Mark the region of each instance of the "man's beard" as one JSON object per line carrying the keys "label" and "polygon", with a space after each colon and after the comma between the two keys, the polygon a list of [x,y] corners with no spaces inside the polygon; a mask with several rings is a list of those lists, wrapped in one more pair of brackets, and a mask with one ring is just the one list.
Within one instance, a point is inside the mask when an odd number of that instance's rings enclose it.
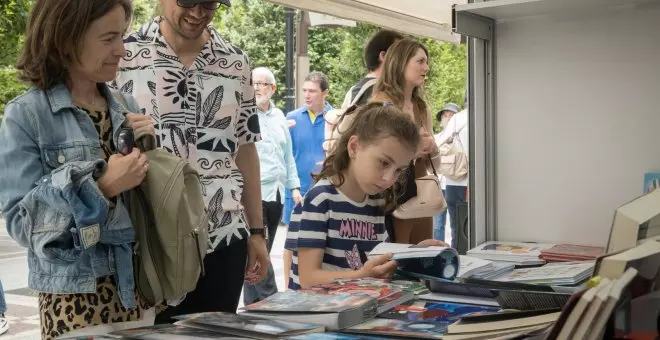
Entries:
{"label": "man's beard", "polygon": [[255,98],[257,106],[260,106],[265,105],[265,104],[270,102],[270,96],[256,96],[256,98]]}

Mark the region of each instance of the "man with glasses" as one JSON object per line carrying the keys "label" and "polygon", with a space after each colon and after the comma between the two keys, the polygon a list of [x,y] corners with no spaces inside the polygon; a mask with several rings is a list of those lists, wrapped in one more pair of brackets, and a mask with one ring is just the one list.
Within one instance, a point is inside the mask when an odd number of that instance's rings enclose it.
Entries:
{"label": "man with glasses", "polygon": [[196,287],[180,304],[168,307],[156,317],[156,323],[168,323],[174,321],[171,317],[182,314],[212,311],[236,312],[244,280],[255,284],[265,277],[270,262],[266,244],[262,215],[259,160],[255,143],[261,139],[248,58],[242,51],[225,40],[210,24],[218,8],[230,6],[230,0],[203,1],[195,0],[160,0],[162,16],[151,20],[125,39],[126,54],[121,62],[115,86],[122,91],[134,95],[143,113],[152,117],[155,126],[158,146],[189,161],[199,172],[209,216],[209,230],[208,253],[204,260],[205,275],[200,278]]}
{"label": "man with glasses", "polygon": [[[269,69],[262,67],[253,69],[252,75],[262,140],[256,143],[259,156],[261,173],[261,188],[264,223],[268,230],[268,249],[270,253],[282,213],[284,194],[289,189],[296,204],[303,200],[299,189],[300,183],[292,150],[292,143],[286,119],[281,110],[277,108],[271,99],[277,88],[275,77]],[[267,278],[256,285],[245,283],[243,295],[245,305],[260,301],[277,292],[278,290],[272,266],[268,268]]]}

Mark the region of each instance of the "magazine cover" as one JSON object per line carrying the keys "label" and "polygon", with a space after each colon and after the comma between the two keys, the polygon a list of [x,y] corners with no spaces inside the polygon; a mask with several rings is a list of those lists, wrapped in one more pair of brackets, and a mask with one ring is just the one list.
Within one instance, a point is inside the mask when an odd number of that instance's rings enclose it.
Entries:
{"label": "magazine cover", "polygon": [[375,318],[344,330],[345,332],[356,333],[364,333],[372,335],[379,335],[399,337],[405,337],[417,339],[442,339],[443,334],[446,333],[449,322],[439,322],[415,321],[409,322],[395,319]]}
{"label": "magazine cover", "polygon": [[526,243],[516,242],[510,242],[490,241],[468,251],[468,254],[487,254],[510,255],[540,255],[541,251],[551,248],[555,245],[551,244]]}
{"label": "magazine cover", "polygon": [[299,312],[330,313],[343,311],[361,307],[372,302],[375,298],[365,295],[323,294],[304,292],[286,291],[274,294],[266,299],[244,307],[244,310],[250,311],[273,312]]}
{"label": "magazine cover", "polygon": [[654,190],[660,187],[660,172],[650,172],[644,174],[644,186],[643,193],[649,193]]}
{"label": "magazine cover", "polygon": [[458,321],[459,318],[470,315],[477,315],[487,313],[500,312],[500,308],[495,307],[443,302],[435,302],[419,300],[412,302],[399,305],[379,316],[383,318],[394,319],[405,321],[427,321],[452,323]]}

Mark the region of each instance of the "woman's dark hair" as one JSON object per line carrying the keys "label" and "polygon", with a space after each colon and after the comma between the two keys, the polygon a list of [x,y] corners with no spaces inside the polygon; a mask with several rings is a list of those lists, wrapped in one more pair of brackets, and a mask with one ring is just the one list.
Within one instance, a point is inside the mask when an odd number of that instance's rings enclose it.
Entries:
{"label": "woman's dark hair", "polygon": [[131,0],[36,0],[30,14],[26,29],[24,46],[16,66],[19,71],[20,79],[42,89],[47,89],[66,79],[70,65],[78,59],[83,38],[92,23],[110,12],[118,6],[122,7],[125,12],[127,21],[131,19],[133,9]]}
{"label": "woman's dark hair", "polygon": [[[418,127],[408,115],[394,106],[384,106],[383,103],[374,102],[360,107],[352,106],[347,109],[345,115],[353,115],[354,118],[349,127],[343,132],[325,160],[321,172],[314,176],[316,181],[321,179],[334,177],[338,178],[339,183],[335,183],[338,187],[344,183],[344,177],[342,172],[349,168],[350,158],[348,151],[348,143],[351,136],[357,136],[362,144],[369,144],[388,137],[394,137],[414,154],[420,141]],[[386,203],[385,210],[391,210],[396,203],[396,193],[400,191],[400,185],[395,184],[384,192]]]}

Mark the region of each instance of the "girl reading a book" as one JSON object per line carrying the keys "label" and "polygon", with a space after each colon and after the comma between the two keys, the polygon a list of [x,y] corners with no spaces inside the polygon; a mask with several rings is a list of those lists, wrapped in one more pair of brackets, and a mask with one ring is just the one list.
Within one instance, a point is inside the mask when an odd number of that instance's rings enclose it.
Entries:
{"label": "girl reading a book", "polygon": [[[296,206],[291,218],[285,248],[292,251],[292,260],[288,287],[295,290],[346,278],[388,278],[398,266],[389,253],[367,261],[366,254],[381,242],[389,241],[384,223],[386,211],[392,210],[396,202],[396,194],[402,190],[400,183],[403,174],[416,154],[420,141],[419,129],[410,117],[394,106],[381,103],[371,103],[357,109],[349,108],[347,114],[354,114],[355,118],[348,129],[343,134],[324,162],[321,172],[315,178],[317,182],[307,193],[302,203]],[[419,244],[446,246],[444,242],[426,239]]]}

